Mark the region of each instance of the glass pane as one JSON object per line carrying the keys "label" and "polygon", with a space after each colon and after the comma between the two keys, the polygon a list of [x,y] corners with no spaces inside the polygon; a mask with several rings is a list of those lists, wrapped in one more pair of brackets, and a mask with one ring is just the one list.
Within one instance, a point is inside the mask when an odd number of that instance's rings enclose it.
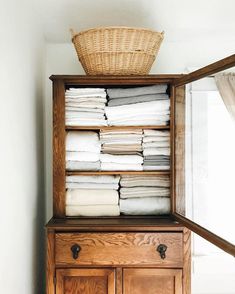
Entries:
{"label": "glass pane", "polygon": [[[176,193],[177,197],[176,206],[176,211],[182,215],[230,242],[235,244],[234,216],[235,204],[235,117],[232,117],[221,96],[216,85],[214,77],[208,77],[186,85],[184,100],[179,96],[176,102]],[[177,111],[181,112],[181,122],[177,115]],[[180,88],[176,91],[180,92]]]}

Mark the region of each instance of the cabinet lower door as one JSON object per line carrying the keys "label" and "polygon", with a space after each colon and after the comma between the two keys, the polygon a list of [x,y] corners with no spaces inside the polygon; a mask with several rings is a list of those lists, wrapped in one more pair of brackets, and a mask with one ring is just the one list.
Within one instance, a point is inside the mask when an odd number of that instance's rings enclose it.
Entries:
{"label": "cabinet lower door", "polygon": [[56,294],[115,294],[115,275],[113,269],[58,269],[56,272]]}
{"label": "cabinet lower door", "polygon": [[123,269],[123,294],[182,294],[182,270],[172,269],[143,269],[137,268],[139,269]]}

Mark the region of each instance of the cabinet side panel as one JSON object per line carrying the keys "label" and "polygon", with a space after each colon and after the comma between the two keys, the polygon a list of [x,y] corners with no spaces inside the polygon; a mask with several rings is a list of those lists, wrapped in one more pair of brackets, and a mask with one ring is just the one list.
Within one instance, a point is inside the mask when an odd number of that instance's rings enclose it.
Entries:
{"label": "cabinet side panel", "polygon": [[57,80],[53,82],[53,211],[55,217],[65,217],[65,91],[64,84],[62,80]]}
{"label": "cabinet side panel", "polygon": [[174,191],[174,205],[175,203],[174,211],[182,215],[185,215],[185,86],[175,87],[175,129],[174,127],[175,135],[175,144],[174,149],[175,153],[174,168],[175,168],[174,172],[175,176]]}
{"label": "cabinet side panel", "polygon": [[54,288],[54,282],[55,268],[55,264],[54,257],[55,259],[54,240],[54,231],[48,230],[47,233],[47,250],[46,275],[46,293],[49,294],[53,294],[55,293]]}
{"label": "cabinet side panel", "polygon": [[183,278],[183,294],[190,294],[191,292],[191,232],[189,229],[185,228],[184,231],[184,253],[184,259]]}

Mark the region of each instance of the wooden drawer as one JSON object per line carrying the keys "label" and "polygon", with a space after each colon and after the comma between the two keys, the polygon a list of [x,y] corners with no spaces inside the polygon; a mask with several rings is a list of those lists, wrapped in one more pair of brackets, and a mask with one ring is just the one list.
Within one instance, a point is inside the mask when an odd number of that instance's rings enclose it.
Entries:
{"label": "wooden drawer", "polygon": [[[177,267],[183,267],[183,234],[178,232],[161,232],[155,233],[75,233],[56,233],[55,254],[56,265],[110,265],[133,265]],[[163,260],[160,256],[160,253],[156,250],[160,243],[167,245],[166,256]],[[79,245],[80,249],[77,259],[74,259],[71,248],[75,244]]]}

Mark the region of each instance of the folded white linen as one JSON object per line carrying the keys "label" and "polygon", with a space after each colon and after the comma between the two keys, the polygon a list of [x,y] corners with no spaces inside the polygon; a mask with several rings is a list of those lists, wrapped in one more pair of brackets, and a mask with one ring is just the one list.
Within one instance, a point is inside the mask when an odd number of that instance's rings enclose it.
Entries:
{"label": "folded white linen", "polygon": [[127,198],[149,197],[168,197],[170,196],[170,192],[169,188],[163,187],[140,187],[136,186],[138,187],[133,187],[123,188],[123,186],[120,190],[120,198],[124,199]]}
{"label": "folded white linen", "polygon": [[105,93],[105,89],[104,88],[100,88],[96,87],[98,88],[89,87],[77,88],[72,87],[67,90],[65,91],[67,92],[82,93]]}
{"label": "folded white linen", "polygon": [[144,135],[145,136],[152,136],[150,137],[154,136],[161,137],[163,136],[164,137],[170,137],[170,132],[166,130],[161,131],[159,130],[144,129],[143,131]]}
{"label": "folded white linen", "polygon": [[68,106],[71,103],[82,103],[87,102],[98,103],[96,102],[101,103],[105,103],[107,102],[106,98],[98,97],[89,97],[81,98],[75,97],[69,96],[71,97],[66,97],[65,101]]}
{"label": "folded white linen", "polygon": [[170,106],[170,101],[168,100],[158,100],[160,101],[155,101],[139,103],[135,104],[118,106],[112,107],[105,107],[105,112],[108,117],[111,117],[116,114],[123,114],[121,115],[129,114],[133,114],[140,115],[150,110],[153,112],[151,113],[158,112],[158,113],[165,110],[169,110]]}
{"label": "folded white linen", "polygon": [[78,118],[76,119],[80,118],[91,119],[89,118],[98,119],[105,119],[104,113],[85,112],[79,111],[80,112],[72,111],[66,111],[66,118],[70,119],[73,118]]}
{"label": "folded white linen", "polygon": [[100,159],[102,163],[110,163],[127,164],[142,164],[143,162],[143,157],[138,155],[118,155],[104,154],[100,154]]}
{"label": "folded white linen", "polygon": [[130,175],[122,175],[120,181],[120,186],[123,187],[170,187],[170,180],[169,176],[154,176]]}
{"label": "folded white linen", "polygon": [[170,155],[170,148],[162,147],[163,148],[158,147],[160,148],[144,148],[143,150],[143,154],[144,156],[153,155]]}
{"label": "folded white linen", "polygon": [[66,106],[74,107],[78,107],[82,109],[83,108],[101,109],[104,109],[105,108],[105,104],[103,103],[88,102],[84,102],[78,103],[74,102],[72,103],[65,103]]}
{"label": "folded white linen", "polygon": [[94,113],[100,113],[104,114],[104,109],[92,108],[84,108],[76,107],[66,106],[65,108],[66,112],[70,111],[77,112]]}
{"label": "folded white linen", "polygon": [[101,130],[100,135],[101,136],[106,136],[119,135],[123,135],[125,136],[130,134],[133,135],[142,135],[143,132],[142,129],[134,129],[130,128],[132,129],[115,130],[111,129],[105,130]]}
{"label": "folded white linen", "polygon": [[169,214],[170,212],[170,198],[164,197],[148,197],[144,198],[140,198],[124,199],[120,199],[120,211],[122,214],[129,215],[160,215]]}
{"label": "folded white linen", "polygon": [[148,95],[143,95],[130,97],[118,98],[112,99],[108,101],[108,106],[118,106],[132,104],[146,102],[160,100],[169,99],[169,96],[166,94],[152,94]]}
{"label": "folded white linen", "polygon": [[107,89],[107,93],[110,99],[136,96],[151,94],[166,93],[167,87],[167,85],[165,84],[161,84],[157,85],[154,85],[141,87],[123,88],[109,88]]}
{"label": "folded white linen", "polygon": [[113,121],[108,120],[108,125],[111,126],[148,126],[159,125],[157,126],[163,125],[167,125],[167,122],[165,121],[155,120],[151,119],[153,120],[144,119],[146,120],[133,120]]}
{"label": "folded white linen", "polygon": [[158,136],[160,137],[155,136],[157,137],[153,136],[145,136],[147,137],[143,137],[143,143],[158,142],[169,142],[170,144],[170,137],[164,137]]}
{"label": "folded white linen", "polygon": [[94,152],[99,153],[101,150],[101,145],[99,140],[98,133],[91,131],[71,131],[67,133],[66,138],[66,151],[77,151]]}
{"label": "folded white linen", "polygon": [[149,166],[143,165],[143,170],[146,171],[155,171],[164,170],[168,170],[170,169],[170,165],[166,165],[162,166],[164,165],[158,166],[160,165],[151,166],[153,165]]}
{"label": "folded white linen", "polygon": [[141,145],[141,139],[135,140],[137,139],[131,140],[131,138],[124,139],[122,138],[122,139],[118,140],[120,139],[110,140],[105,140],[101,139],[101,143],[106,146],[115,145]]}
{"label": "folded white linen", "polygon": [[67,176],[66,178],[66,182],[71,183],[95,183],[99,184],[104,183],[110,184],[115,183],[113,184],[118,184],[120,180],[120,176],[116,175],[109,175],[93,176],[75,175],[71,175],[73,176]]}
{"label": "folded white linen", "polygon": [[170,117],[169,114],[157,114],[143,113],[145,114],[133,115],[129,114],[129,115],[124,116],[120,114],[119,116],[113,117],[108,117],[107,119],[110,121],[119,121],[130,120],[128,121],[135,120],[152,120],[169,121]]}
{"label": "folded white linen", "polygon": [[162,141],[158,142],[149,142],[141,144],[143,145],[143,148],[147,148],[160,147],[170,147],[170,142],[168,141]]}
{"label": "folded white linen", "polygon": [[66,120],[66,125],[69,126],[107,126],[107,121],[103,120],[83,120],[85,121],[77,120]]}
{"label": "folded white linen", "polygon": [[74,171],[72,170],[89,171],[99,171],[100,169],[100,161],[93,162],[89,162],[71,161],[66,161],[66,169],[69,170]]}
{"label": "folded white linen", "polygon": [[118,190],[119,186],[118,184],[110,183],[75,183],[67,183],[66,181],[66,188],[69,189],[87,189],[104,190],[108,190],[106,189],[113,190]]}
{"label": "folded white linen", "polygon": [[143,166],[140,164],[121,164],[109,162],[102,162],[101,165],[101,170],[104,171],[141,171],[143,170]]}
{"label": "folded white linen", "polygon": [[119,216],[120,214],[120,210],[119,205],[90,205],[84,206],[86,205],[71,206],[67,205],[66,208],[66,216],[86,216],[90,217],[107,216]]}
{"label": "folded white linen", "polygon": [[114,190],[107,189],[107,190],[86,189],[68,189],[66,192],[66,205],[100,205],[104,204],[105,205],[117,205],[119,201],[119,198],[118,191]]}
{"label": "folded white linen", "polygon": [[66,154],[66,161],[82,161],[80,162],[88,161],[92,162],[99,161],[100,159],[100,153],[88,152],[81,152],[67,151]]}

